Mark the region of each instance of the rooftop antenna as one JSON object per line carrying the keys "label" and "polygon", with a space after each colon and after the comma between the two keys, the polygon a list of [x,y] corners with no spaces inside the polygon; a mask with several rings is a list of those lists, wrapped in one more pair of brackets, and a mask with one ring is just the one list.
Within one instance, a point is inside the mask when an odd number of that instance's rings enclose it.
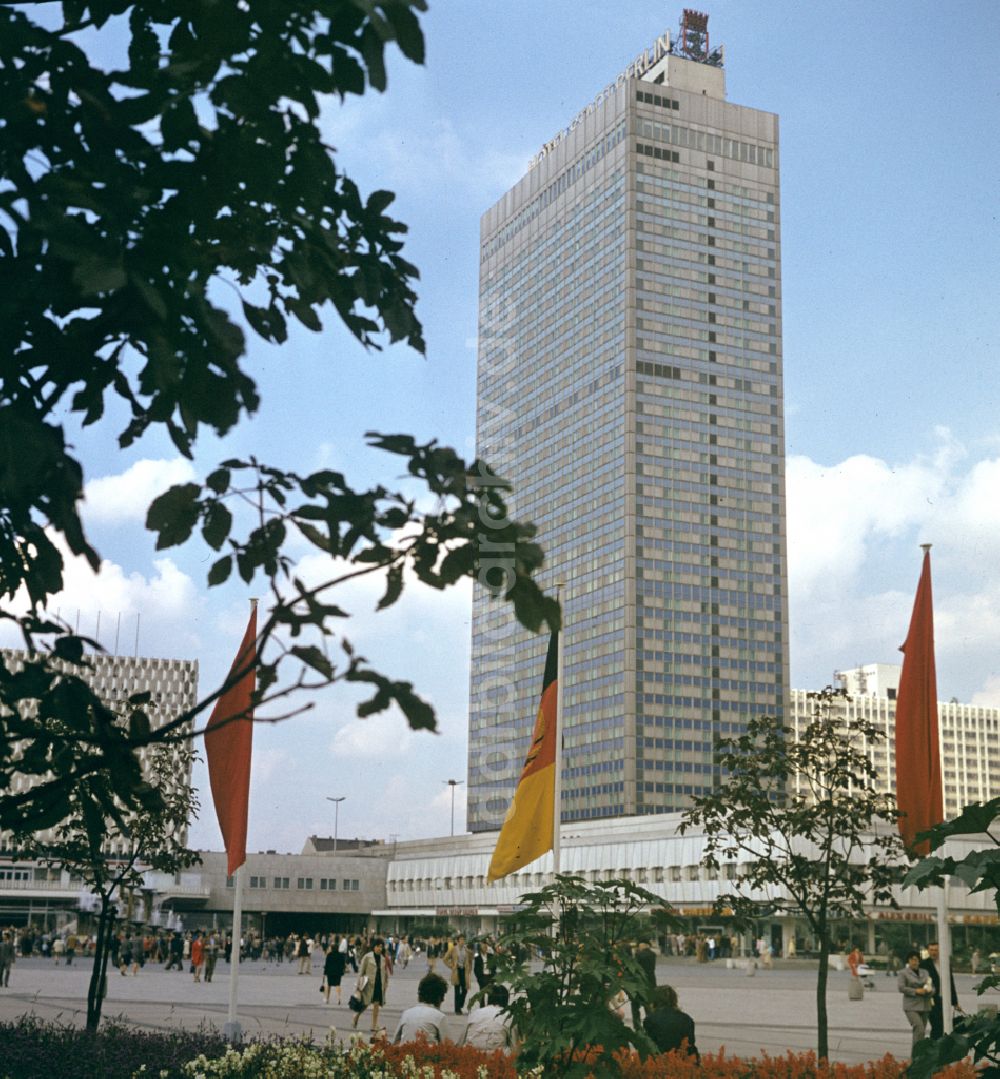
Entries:
{"label": "rooftop antenna", "polygon": [[672,44],[671,53],[696,62],[722,67],[724,63],[724,56],[722,46],[711,51],[708,28],[709,14],[685,7],[681,19],[678,39]]}

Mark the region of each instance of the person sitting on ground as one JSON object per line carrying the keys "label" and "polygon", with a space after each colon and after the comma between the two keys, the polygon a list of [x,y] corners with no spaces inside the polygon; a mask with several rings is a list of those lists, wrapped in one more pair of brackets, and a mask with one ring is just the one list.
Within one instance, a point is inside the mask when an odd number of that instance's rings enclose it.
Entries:
{"label": "person sitting on ground", "polygon": [[458,1044],[470,1046],[489,1052],[499,1049],[509,1052],[516,1048],[517,1041],[512,1031],[511,1017],[505,1010],[509,1002],[509,991],[503,984],[491,983],[487,991],[487,1004],[470,1012],[467,1026]]}
{"label": "person sitting on ground", "polygon": [[661,985],[654,990],[651,997],[652,1011],[645,1017],[643,1028],[656,1044],[660,1052],[667,1052],[683,1048],[689,1056],[700,1062],[700,1056],[695,1043],[695,1025],[693,1019],[686,1013],[679,1009],[677,992],[670,985]]}
{"label": "person sitting on ground", "polygon": [[422,1034],[429,1043],[440,1043],[447,1040],[444,1029],[445,1015],[440,1007],[447,993],[448,985],[444,978],[432,972],[426,974],[418,984],[418,1004],[405,1010],[401,1015],[393,1040],[393,1044],[414,1041]]}

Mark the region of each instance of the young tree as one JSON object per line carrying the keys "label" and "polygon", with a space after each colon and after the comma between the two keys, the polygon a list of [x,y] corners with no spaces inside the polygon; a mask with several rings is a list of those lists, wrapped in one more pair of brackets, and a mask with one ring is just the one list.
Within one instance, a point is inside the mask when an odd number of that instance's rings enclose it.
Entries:
{"label": "young tree", "polygon": [[[143,783],[134,753],[156,741],[183,738],[225,685],[171,723],[152,730],[140,718],[122,728],[83,682],[54,668],[49,658],[79,665],[94,644],[45,611],[63,585],[63,548],[98,568],[101,558],[86,536],[80,514],[85,470],[70,448],[74,425],[97,426],[124,447],[159,428],[189,457],[204,429],[223,437],[259,408],[258,390],[244,360],[248,333],[281,345],[292,318],[316,333],[332,315],[366,348],[388,338],[424,351],[413,286],[418,271],[401,255],[404,226],[387,215],[392,192],[363,193],[337,165],[318,120],[328,100],[385,88],[387,46],[422,64],[424,0],[246,0],[238,4],[66,0],[60,5],[3,6],[0,19],[0,618],[16,625],[31,656],[23,670],[0,668],[0,828],[46,827],[65,817],[96,780],[91,812],[102,815],[99,778],[109,773],[126,808],[157,810],[159,793]],[[345,613],[329,595],[340,581],[369,573],[384,577],[383,609],[397,601],[409,576],[441,590],[466,576],[478,577],[530,630],[559,623],[557,604],[543,596],[531,577],[542,562],[532,527],[507,518],[502,482],[481,462],[466,462],[445,446],[372,433],[370,443],[400,458],[431,495],[431,508],[381,485],[359,490],[333,470],[302,474],[254,460],[227,460],[200,483],[181,484],[154,501],[146,521],[160,549],[186,541],[196,529],[215,556],[206,584],[264,576],[272,591],[258,641],[258,705],[343,681],[368,683],[373,695],[358,708],[363,717],[396,704],[415,728],[434,728],[434,712],[410,685],[373,670],[339,632]],[[317,584],[300,580],[284,547],[290,538],[303,539],[331,557],[330,578]],[[11,790],[14,773],[29,777],[33,785]]]}
{"label": "young tree", "polygon": [[699,827],[705,834],[704,864],[718,870],[722,861],[739,860],[733,893],[718,897],[717,906],[732,908],[739,918],[753,919],[763,901],[771,908],[798,914],[806,920],[819,945],[819,968],[816,987],[817,1051],[821,1059],[828,1055],[828,1025],[826,999],[832,923],[838,919],[864,916],[866,904],[892,901],[891,887],[899,881],[904,852],[896,828],[894,799],[876,789],[877,772],[866,749],[883,741],[882,731],[864,719],[850,719],[839,706],[845,699],[844,693],[829,688],[809,695],[812,715],[799,737],[772,716],[750,720],[745,734],[717,742],[718,785],[710,794],[693,798],[693,806],[684,813],[681,831]]}
{"label": "young tree", "polygon": [[[174,873],[199,861],[199,857],[183,843],[191,817],[197,814],[198,803],[190,786],[177,778],[188,776],[193,752],[185,745],[162,746],[152,748],[146,770],[147,782],[161,793],[156,807],[127,809],[116,796],[108,774],[96,772],[87,775],[70,795],[70,814],[58,827],[52,841],[29,835],[15,838],[15,857],[41,859],[79,876],[99,902],[94,961],[87,996],[87,1030],[98,1029],[106,986],[110,943],[115,930],[115,911],[120,902],[143,884],[144,872],[151,870]],[[108,817],[94,816],[96,803],[108,806]]]}
{"label": "young tree", "polygon": [[[662,899],[625,879],[587,883],[582,877],[563,874],[544,889],[521,896],[522,909],[504,926],[495,977],[513,988],[508,1010],[522,1043],[518,1062],[529,1068],[542,1067],[546,1076],[610,1076],[619,1074],[614,1052],[633,1046],[645,1055],[657,1049],[645,1032],[628,1027],[610,1005],[621,991],[638,1005],[646,1004],[650,985],[633,952],[634,943],[648,934],[650,910],[670,918]],[[531,970],[530,958],[542,955],[541,970]]]}

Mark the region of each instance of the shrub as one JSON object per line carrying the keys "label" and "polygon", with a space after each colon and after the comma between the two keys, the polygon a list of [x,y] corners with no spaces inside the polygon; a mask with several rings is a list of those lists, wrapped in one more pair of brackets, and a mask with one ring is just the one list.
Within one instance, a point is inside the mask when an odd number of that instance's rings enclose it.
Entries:
{"label": "shrub", "polygon": [[220,1055],[227,1045],[219,1033],[202,1031],[147,1032],[128,1026],[121,1020],[109,1020],[95,1033],[65,1024],[43,1021],[30,1014],[12,1022],[0,1023],[0,1075],[5,1079],[84,1079],[130,1079],[145,1066],[147,1074],[159,1078],[164,1071],[170,1079],[183,1075],[182,1066],[202,1053],[210,1056]]}
{"label": "shrub", "polygon": [[[543,1079],[544,1069],[518,1070],[513,1057],[450,1044],[368,1045],[356,1037],[350,1042],[319,1045],[306,1041],[273,1040],[256,1041],[236,1050],[214,1032],[144,1032],[110,1020],[96,1033],[27,1016],[14,1023],[0,1024],[0,1079],[143,1079]],[[866,1064],[846,1065],[818,1061],[814,1053],[794,1053],[745,1059],[726,1055],[725,1051],[703,1054],[700,1066],[687,1056],[671,1053],[642,1057],[622,1048],[610,1058],[598,1047],[591,1047],[582,1054],[593,1075],[637,1079],[900,1079],[906,1064],[890,1056]],[[937,1073],[945,1079],[977,1079],[973,1066],[964,1060]]]}

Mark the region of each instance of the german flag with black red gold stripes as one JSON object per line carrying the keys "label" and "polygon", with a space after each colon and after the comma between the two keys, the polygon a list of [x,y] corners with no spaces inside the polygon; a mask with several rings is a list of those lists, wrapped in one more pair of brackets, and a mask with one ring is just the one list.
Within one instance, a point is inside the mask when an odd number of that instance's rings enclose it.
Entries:
{"label": "german flag with black red gold stripes", "polygon": [[541,698],[533,731],[532,740],[518,784],[500,832],[486,879],[491,882],[512,873],[533,861],[552,848],[554,831],[555,769],[557,726],[558,661],[559,635],[553,631],[548,647]]}

